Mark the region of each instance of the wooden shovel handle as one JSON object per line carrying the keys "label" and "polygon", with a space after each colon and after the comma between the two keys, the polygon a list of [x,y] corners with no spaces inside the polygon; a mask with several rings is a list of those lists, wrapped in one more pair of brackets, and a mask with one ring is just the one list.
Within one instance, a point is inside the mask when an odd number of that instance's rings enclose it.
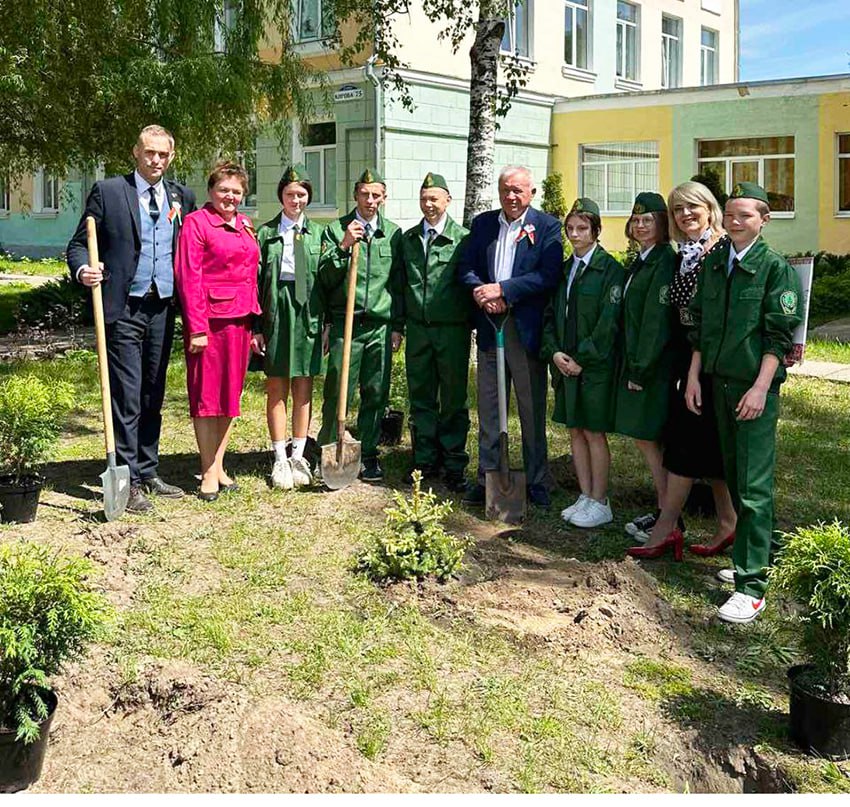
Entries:
{"label": "wooden shovel handle", "polygon": [[351,347],[353,335],[353,326],[357,279],[357,269],[359,257],[360,242],[356,241],[352,246],[350,252],[347,287],[342,360],[340,374],[340,389],[337,409],[338,431],[338,441],[343,442],[347,412],[348,382],[349,376]]}
{"label": "wooden shovel handle", "polygon": [[[95,331],[102,404],[102,412],[107,458],[114,457],[115,445],[111,406],[111,397],[106,348],[105,325],[101,283],[91,286],[93,304]],[[88,265],[94,268],[99,265],[99,257],[95,219],[89,215],[86,220],[87,231]]]}

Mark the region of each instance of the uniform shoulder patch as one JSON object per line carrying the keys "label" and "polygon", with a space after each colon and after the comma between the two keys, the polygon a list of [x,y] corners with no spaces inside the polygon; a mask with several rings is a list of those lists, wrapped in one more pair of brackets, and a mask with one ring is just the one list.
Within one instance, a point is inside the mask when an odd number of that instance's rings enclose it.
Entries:
{"label": "uniform shoulder patch", "polygon": [[610,289],[610,304],[617,304],[621,301],[622,297],[622,286],[618,285],[613,285]]}
{"label": "uniform shoulder patch", "polygon": [[785,290],[780,295],[779,300],[781,308],[786,315],[796,314],[797,308],[798,297],[796,292],[792,290]]}
{"label": "uniform shoulder patch", "polygon": [[669,302],[669,285],[663,285],[659,290],[659,303],[666,306]]}

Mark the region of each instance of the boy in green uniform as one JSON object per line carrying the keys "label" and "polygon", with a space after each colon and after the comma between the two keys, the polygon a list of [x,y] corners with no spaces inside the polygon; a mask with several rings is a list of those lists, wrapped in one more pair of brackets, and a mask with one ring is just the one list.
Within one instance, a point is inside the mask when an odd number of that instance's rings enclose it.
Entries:
{"label": "boy in green uniform", "polygon": [[779,389],[786,376],[784,358],[792,348],[792,333],[801,320],[799,279],[783,257],[769,248],[759,233],[770,218],[767,193],[755,183],[737,183],[725,207],[724,224],[732,243],[708,256],[690,310],[694,322],[690,337],[694,348],[686,395],[687,406],[698,415],[701,407],[700,370],[712,375],[724,471],[738,516],[733,552],[735,592],[719,610],[719,619],[733,623],[748,623],[764,609],[767,569],[778,545],[774,527],[774,502],[773,497],[776,429],[779,412]]}
{"label": "boy in green uniform", "polygon": [[380,175],[373,169],[365,169],[354,185],[355,209],[327,226],[322,235],[317,284],[325,316],[325,334],[329,351],[328,367],[325,379],[321,429],[318,438],[320,446],[337,440],[336,414],[342,356],[347,273],[350,249],[356,241],[362,241],[358,263],[354,323],[348,394],[349,405],[358,386],[360,393],[358,428],[363,464],[361,478],[365,481],[380,481],[383,477],[377,451],[381,420],[388,401],[392,351],[400,347],[402,324],[402,296],[401,229],[379,213],[386,198],[386,186]]}
{"label": "boy in green uniform", "polygon": [[455,493],[465,490],[465,471],[469,459],[466,449],[469,421],[467,388],[471,336],[469,295],[457,277],[457,265],[468,231],[446,213],[451,199],[444,176],[428,172],[420,188],[420,206],[424,220],[403,234],[402,249],[405,274],[404,293],[404,310],[406,333],[406,365],[413,439],[413,467],[405,481],[412,481],[412,471],[419,468],[425,477],[437,475],[441,462],[445,467],[447,487]]}

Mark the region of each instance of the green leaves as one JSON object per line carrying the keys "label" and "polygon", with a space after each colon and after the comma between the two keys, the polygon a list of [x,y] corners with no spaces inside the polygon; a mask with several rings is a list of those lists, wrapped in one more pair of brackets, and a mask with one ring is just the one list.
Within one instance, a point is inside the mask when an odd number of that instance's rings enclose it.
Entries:
{"label": "green leaves", "polygon": [[370,542],[358,558],[358,568],[376,581],[418,579],[432,576],[443,581],[459,570],[464,554],[472,542],[468,536],[456,537],[444,529],[443,521],[452,511],[451,501],[438,502],[436,496],[430,489],[426,492],[421,491],[421,472],[415,471],[413,475],[413,488],[409,499],[399,492],[394,493],[395,506],[385,509],[386,517],[385,525],[370,535]]}
{"label": "green leaves", "polygon": [[60,556],[47,547],[21,542],[0,545],[0,726],[17,729],[17,738],[29,744],[39,737],[39,722],[47,717],[48,709],[44,696],[50,687],[49,677],[57,673],[65,662],[81,654],[86,644],[99,636],[110,610],[103,596],[92,588],[89,578],[93,568],[90,562],[81,558]]}
{"label": "green leaves", "polygon": [[63,381],[52,382],[50,386],[34,375],[17,376],[13,375],[0,382],[0,476],[8,475],[14,478],[19,478],[36,473],[38,467],[47,457],[58,438],[65,415],[74,403],[74,391],[72,385]]}

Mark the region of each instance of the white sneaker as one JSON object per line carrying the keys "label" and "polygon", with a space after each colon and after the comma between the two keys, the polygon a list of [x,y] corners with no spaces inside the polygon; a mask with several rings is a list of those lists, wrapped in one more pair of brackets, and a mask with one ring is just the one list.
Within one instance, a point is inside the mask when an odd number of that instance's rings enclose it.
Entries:
{"label": "white sneaker", "polygon": [[300,458],[290,458],[289,461],[293,486],[297,488],[312,485],[313,479],[308,462],[302,457]]}
{"label": "white sneaker", "polygon": [[637,517],[625,525],[625,532],[634,539],[635,543],[644,544],[648,541],[651,533],[658,519],[660,513],[658,511]]}
{"label": "white sneaker", "polygon": [[574,513],[569,522],[577,527],[586,528],[591,528],[598,527],[611,522],[613,519],[612,511],[610,507],[609,500],[606,498],[604,502],[600,502],[593,499],[588,499],[583,508]]}
{"label": "white sneaker", "polygon": [[288,459],[282,460],[275,460],[271,475],[272,486],[278,489],[289,490],[293,488],[293,473]]}
{"label": "white sneaker", "polygon": [[735,574],[734,569],[728,568],[724,568],[717,571],[716,577],[719,581],[725,584],[734,584],[735,580]]}
{"label": "white sneaker", "polygon": [[718,616],[720,620],[731,623],[742,624],[752,622],[765,607],[765,598],[757,599],[749,595],[737,591],[718,609]]}
{"label": "white sneaker", "polygon": [[561,514],[562,519],[569,523],[571,516],[584,506],[585,502],[590,499],[585,494],[581,493],[574,503],[562,511]]}

